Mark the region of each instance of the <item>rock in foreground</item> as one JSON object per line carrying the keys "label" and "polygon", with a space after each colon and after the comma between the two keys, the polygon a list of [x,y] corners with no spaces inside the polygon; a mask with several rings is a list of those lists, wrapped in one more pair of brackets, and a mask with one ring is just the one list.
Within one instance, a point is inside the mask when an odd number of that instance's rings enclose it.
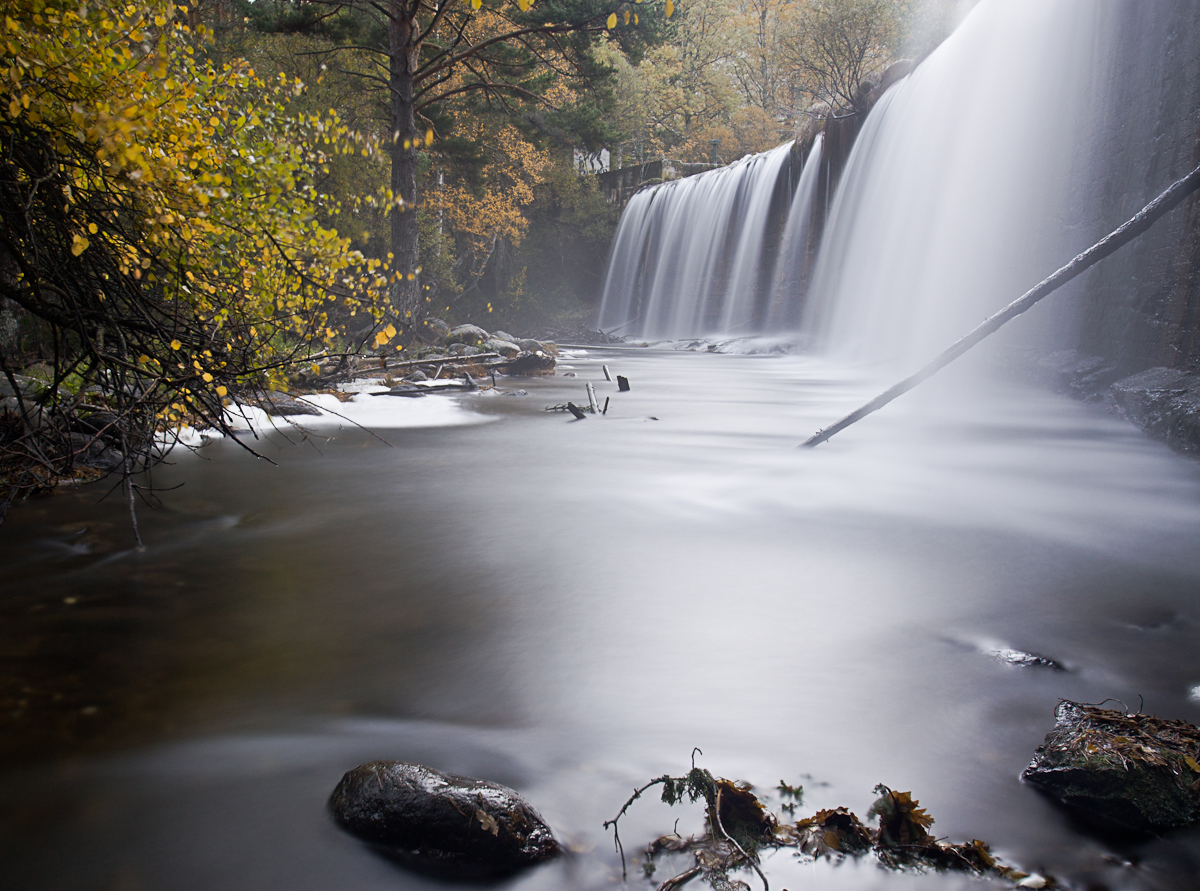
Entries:
{"label": "rock in foreground", "polygon": [[328,802],[338,825],[412,867],[453,877],[502,875],[545,860],[558,852],[558,845],[544,819],[513,790],[493,782],[445,774],[427,767],[396,761],[374,761],[345,773]]}
{"label": "rock in foreground", "polygon": [[1080,818],[1103,830],[1142,834],[1161,832],[1200,820],[1200,728],[1184,722],[1131,714],[1063,700],[1056,709],[1057,724],[1038,749],[1021,777],[1073,810]]}

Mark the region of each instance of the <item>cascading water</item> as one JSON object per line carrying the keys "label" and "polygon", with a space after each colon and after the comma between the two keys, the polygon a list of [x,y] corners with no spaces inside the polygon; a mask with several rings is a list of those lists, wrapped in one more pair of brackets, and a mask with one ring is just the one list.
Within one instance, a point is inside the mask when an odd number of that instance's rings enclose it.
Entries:
{"label": "cascading water", "polygon": [[770,304],[765,325],[767,330],[784,330],[796,327],[806,287],[806,275],[811,248],[812,221],[824,141],[824,133],[818,133],[803,166],[780,242],[779,256],[776,264]]}
{"label": "cascading water", "polygon": [[785,146],[725,168],[640,192],[631,200],[617,231],[602,303],[600,327],[624,334],[658,337],[797,331],[824,351],[849,360],[908,364],[924,360],[1089,244],[1092,234],[1073,222],[1086,216],[1079,206],[1096,121],[1094,89],[1109,62],[1113,11],[1089,0],[982,0],[949,39],[881,99],[864,123],[834,196],[817,251],[809,230],[824,146],[818,138],[802,170],[775,258],[767,231],[768,216],[789,148]]}
{"label": "cascading water", "polygon": [[904,81],[888,92],[869,116],[848,161],[827,222],[804,315],[804,327],[825,350],[847,360],[907,364],[920,363],[1059,266],[1094,239],[1076,227],[1079,185],[1085,178],[1093,121],[1094,84],[1102,82],[1107,62],[1110,11],[1091,0],[983,0],[952,35]]}
{"label": "cascading water", "polygon": [[781,182],[785,185],[791,143],[762,154],[748,157],[732,165],[642,191],[633,196],[622,217],[614,243],[600,313],[600,327],[621,333],[655,337],[682,337],[714,332],[749,333],[762,325],[772,271],[763,260],[772,215]]}

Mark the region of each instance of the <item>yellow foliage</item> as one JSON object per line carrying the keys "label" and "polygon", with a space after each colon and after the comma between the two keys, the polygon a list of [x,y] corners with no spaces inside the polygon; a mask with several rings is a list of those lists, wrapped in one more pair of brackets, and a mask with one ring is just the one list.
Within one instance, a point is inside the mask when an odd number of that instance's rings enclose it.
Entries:
{"label": "yellow foliage", "polygon": [[[267,83],[242,61],[210,66],[194,46],[205,30],[192,31],[169,0],[77,3],[73,0],[0,0],[6,36],[0,38],[0,106],[9,116],[0,122],[5,144],[39,140],[63,175],[63,212],[73,230],[69,252],[76,257],[99,250],[112,259],[116,271],[172,306],[189,329],[168,342],[171,351],[197,351],[200,329],[229,331],[223,337],[268,361],[281,350],[279,337],[327,337],[318,309],[332,293],[377,315],[386,280],[337,231],[317,221],[337,214],[338,208],[314,186],[315,172],[337,154],[378,151],[376,145],[342,125],[336,115],[300,114],[290,107],[304,85],[283,75]],[[163,351],[161,341],[136,344],[147,358]],[[186,369],[187,378],[212,383],[211,374]],[[377,197],[380,204],[395,205],[390,193]]]}
{"label": "yellow foliage", "polygon": [[473,140],[489,149],[489,159],[483,170],[484,188],[478,193],[464,185],[451,182],[429,191],[425,201],[431,210],[441,215],[446,226],[467,245],[468,273],[475,276],[481,274],[492,247],[502,238],[514,246],[519,245],[528,229],[528,222],[523,210],[534,201],[534,187],[541,182],[550,164],[549,153],[527,141],[516,127],[505,123],[491,130],[477,118],[460,123],[457,135]]}

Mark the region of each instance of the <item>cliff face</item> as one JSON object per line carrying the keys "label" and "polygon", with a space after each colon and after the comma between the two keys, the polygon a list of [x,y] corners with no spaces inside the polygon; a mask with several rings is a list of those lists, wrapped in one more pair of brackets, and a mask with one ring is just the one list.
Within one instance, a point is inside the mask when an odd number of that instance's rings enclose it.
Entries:
{"label": "cliff face", "polygon": [[[1085,219],[1096,239],[1128,218],[1171,183],[1200,164],[1200,4],[1192,0],[1122,0],[1113,7],[1116,45],[1107,83],[1098,85],[1097,106],[1103,122],[1089,164]],[[1088,273],[1073,301],[1076,308],[1075,346],[1080,353],[1102,356],[1115,362],[1120,373],[1130,374],[1157,366],[1200,372],[1200,196],[1193,196],[1151,230]]]}

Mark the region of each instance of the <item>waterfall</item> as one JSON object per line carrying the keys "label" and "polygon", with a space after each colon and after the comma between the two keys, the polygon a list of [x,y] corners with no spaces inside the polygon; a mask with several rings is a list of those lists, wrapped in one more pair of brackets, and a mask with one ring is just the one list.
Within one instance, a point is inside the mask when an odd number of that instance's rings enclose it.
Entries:
{"label": "waterfall", "polygon": [[623,213],[614,242],[601,305],[599,327],[647,337],[676,338],[717,332],[746,334],[762,328],[773,272],[765,257],[772,221],[782,192],[783,207],[792,203],[787,174],[791,143],[725,167],[646,189],[634,194]]}
{"label": "waterfall", "polygon": [[824,133],[818,133],[803,166],[780,242],[780,247],[771,294],[771,301],[765,325],[767,330],[788,330],[796,327],[806,287],[806,274],[811,251],[810,234],[824,141]]}
{"label": "waterfall", "polygon": [[1090,0],[983,0],[948,39],[905,80],[884,95],[868,117],[849,158],[830,211],[805,310],[804,327],[827,352],[856,361],[877,361],[909,367],[926,359],[1091,243],[1093,234],[1075,222],[1083,217],[1077,200],[1091,160],[1090,140],[1097,120],[1093,93],[1107,71],[1111,8]]}

